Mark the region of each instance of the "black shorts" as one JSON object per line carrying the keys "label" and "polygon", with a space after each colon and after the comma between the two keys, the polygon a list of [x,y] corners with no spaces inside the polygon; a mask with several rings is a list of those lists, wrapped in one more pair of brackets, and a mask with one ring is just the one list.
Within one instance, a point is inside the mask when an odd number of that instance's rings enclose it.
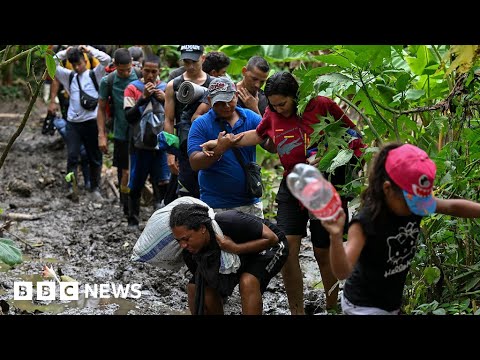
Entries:
{"label": "black shorts", "polygon": [[118,168],[116,169],[129,169],[129,153],[128,149],[129,145],[129,142],[124,140],[114,139],[113,165],[114,166]]}
{"label": "black shorts", "polygon": [[[265,219],[261,219],[264,224],[266,225],[278,236],[279,240],[278,244],[270,248],[259,253],[240,255],[241,265],[236,274],[235,285],[238,284],[239,278],[241,274],[246,272],[252,274],[259,280],[261,293],[265,291],[270,281],[275,275],[279,273],[286,261],[288,256],[288,243],[285,235],[279,227]],[[189,283],[195,284],[195,274],[197,267],[197,263],[193,259],[191,254],[184,250],[183,253],[183,257],[188,268],[192,273],[193,275],[190,280]],[[227,296],[232,294],[231,293],[225,294],[221,294]],[[226,275],[218,275],[222,276]]]}
{"label": "black shorts", "polygon": [[[287,186],[285,177],[281,183],[276,197],[276,201],[278,204],[278,210],[276,219],[279,227],[284,231],[286,235],[301,235],[303,239],[307,235],[306,226],[309,219],[309,215],[308,211],[291,193]],[[312,244],[316,248],[328,248],[330,245],[330,241],[329,234],[321,224],[321,221],[317,219],[310,219],[310,228]],[[345,221],[344,234],[346,234],[348,230],[348,202],[342,196],[342,207],[347,215],[347,220]]]}

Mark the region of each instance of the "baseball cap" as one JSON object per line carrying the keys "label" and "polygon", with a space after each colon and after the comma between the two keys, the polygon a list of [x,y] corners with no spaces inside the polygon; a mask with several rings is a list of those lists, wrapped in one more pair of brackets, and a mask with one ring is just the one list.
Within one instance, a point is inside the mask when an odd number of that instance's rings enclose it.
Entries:
{"label": "baseball cap", "polygon": [[432,190],[436,172],[436,165],[428,156],[426,152],[415,146],[410,144],[405,144],[392,150],[388,153],[385,165],[385,169],[392,180],[402,189],[405,200],[411,212],[417,215],[424,216],[433,213],[436,208],[436,202],[432,194]]}
{"label": "baseball cap", "polygon": [[211,106],[213,107],[215,103],[219,101],[226,102],[230,102],[233,98],[236,92],[236,87],[234,83],[229,78],[225,77],[219,77],[213,79],[210,83],[208,90],[208,94],[211,99]]}
{"label": "baseball cap", "polygon": [[187,59],[189,60],[198,61],[200,57],[203,53],[204,49],[203,45],[181,45],[177,48],[180,52],[180,59],[183,60]]}

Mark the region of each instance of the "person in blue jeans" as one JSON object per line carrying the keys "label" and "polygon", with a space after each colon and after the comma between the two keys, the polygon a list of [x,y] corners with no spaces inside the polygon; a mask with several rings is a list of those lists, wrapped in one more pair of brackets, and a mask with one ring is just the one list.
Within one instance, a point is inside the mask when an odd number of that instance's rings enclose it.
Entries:
{"label": "person in blue jeans", "polygon": [[[80,160],[82,172],[84,179],[84,186],[86,190],[89,190],[91,186],[90,181],[90,175],[89,162],[86,150],[83,142],[80,146]],[[54,126],[62,137],[66,144],[66,127],[67,123],[64,119],[59,117],[55,117],[53,121]]]}

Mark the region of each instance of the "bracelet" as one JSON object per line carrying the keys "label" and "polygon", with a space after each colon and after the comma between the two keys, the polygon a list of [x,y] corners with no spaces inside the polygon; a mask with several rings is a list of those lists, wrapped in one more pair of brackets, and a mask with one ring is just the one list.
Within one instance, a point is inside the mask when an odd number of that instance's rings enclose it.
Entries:
{"label": "bracelet", "polygon": [[217,162],[221,160],[223,156],[223,154],[221,154],[219,158],[218,157]]}

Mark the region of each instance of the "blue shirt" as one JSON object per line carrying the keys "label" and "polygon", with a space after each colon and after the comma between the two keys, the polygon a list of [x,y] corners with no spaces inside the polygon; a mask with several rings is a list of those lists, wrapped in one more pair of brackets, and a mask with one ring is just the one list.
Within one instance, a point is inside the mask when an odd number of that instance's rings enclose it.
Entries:
{"label": "blue shirt", "polygon": [[[253,204],[261,200],[258,198],[253,198],[246,194],[246,189],[245,172],[238,161],[233,151],[230,149],[223,154],[221,159],[208,168],[199,171],[200,199],[213,208],[230,208]],[[210,140],[218,138],[218,134],[222,131],[219,119],[212,108],[207,113],[197,118],[192,124],[188,137],[188,156],[190,157],[194,152],[201,151],[200,144]],[[256,129],[261,119],[260,115],[248,109],[244,109],[237,106],[236,110],[240,117],[234,125],[233,129],[228,123],[225,123],[225,128],[227,132],[236,134],[250,130]],[[238,147],[243,160],[246,163],[256,161],[256,146],[250,146],[246,147]]]}

